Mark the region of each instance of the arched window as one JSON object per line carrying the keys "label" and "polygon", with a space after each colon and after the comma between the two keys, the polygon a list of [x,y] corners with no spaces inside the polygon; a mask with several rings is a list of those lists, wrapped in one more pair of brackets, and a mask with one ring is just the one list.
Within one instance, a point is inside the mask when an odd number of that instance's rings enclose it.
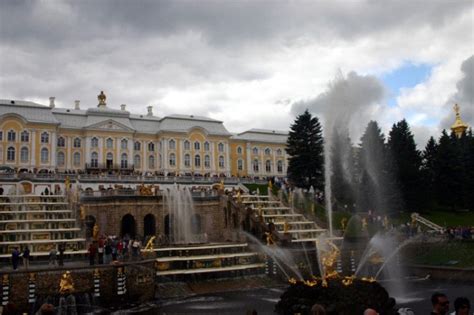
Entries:
{"label": "arched window", "polygon": [[47,148],[42,148],[41,151],[41,163],[48,163],[49,159],[49,152]]}
{"label": "arched window", "polygon": [[210,168],[210,157],[209,155],[205,155],[205,159],[204,162],[205,168]]}
{"label": "arched window", "polygon": [[91,147],[95,148],[98,147],[98,138],[95,137],[91,139]]}
{"label": "arched window", "polygon": [[13,147],[9,147],[7,150],[7,161],[15,161],[15,148]]}
{"label": "arched window", "polygon": [[155,144],[153,142],[149,142],[151,143],[148,143],[148,151],[153,152],[155,151]]}
{"label": "arched window", "polygon": [[253,170],[254,172],[258,172],[259,170],[259,163],[258,159],[255,159],[253,162]]}
{"label": "arched window", "polygon": [[195,143],[194,141],[194,149],[197,151],[201,150],[200,149],[200,142],[196,141]]}
{"label": "arched window", "polygon": [[224,158],[223,156],[219,156],[219,168],[223,168],[225,167]]}
{"label": "arched window", "polygon": [[243,160],[241,159],[240,158],[237,162],[237,167],[239,171],[242,171],[243,169]]}
{"label": "arched window", "polygon": [[81,146],[81,139],[79,138],[75,138],[73,142],[73,147],[76,148],[80,148]]}
{"label": "arched window", "polygon": [[271,162],[270,160],[266,160],[265,165],[265,169],[267,173],[270,172],[271,172]]}
{"label": "arched window", "polygon": [[57,142],[57,147],[65,147],[65,139],[62,137],[58,137]]}
{"label": "arched window", "polygon": [[201,167],[201,160],[200,155],[195,155],[194,162],[195,167]]}
{"label": "arched window", "polygon": [[220,152],[224,152],[224,144],[223,143],[219,143],[218,146],[218,151]]}
{"label": "arched window", "polygon": [[41,143],[49,143],[49,133],[45,132],[41,133]]}
{"label": "arched window", "polygon": [[21,134],[21,142],[29,142],[29,132],[25,130],[25,132],[24,130]]}
{"label": "arched window", "polygon": [[277,163],[277,169],[278,173],[282,173],[283,171],[283,161],[279,160]]}
{"label": "arched window", "polygon": [[92,152],[91,155],[91,167],[96,168],[98,167],[98,153],[96,152]]}
{"label": "arched window", "polygon": [[173,167],[176,165],[176,157],[174,153],[171,153],[169,156],[169,165]]}
{"label": "arched window", "polygon": [[141,149],[141,143],[139,141],[135,141],[137,142],[134,142],[134,150],[136,151],[140,151]]}
{"label": "arched window", "polygon": [[126,150],[128,146],[128,140],[126,139],[122,139],[121,142],[121,149]]}
{"label": "arched window", "polygon": [[150,155],[148,159],[148,166],[150,169],[154,169],[155,167],[155,159],[153,155]]}
{"label": "arched window", "polygon": [[190,150],[190,142],[187,140],[185,140],[184,143],[184,150]]}
{"label": "arched window", "polygon": [[170,141],[169,139],[169,149],[170,149],[174,150],[176,146],[175,140],[171,139]]}
{"label": "arched window", "polygon": [[264,152],[266,156],[267,155],[270,155],[271,153],[271,149],[267,148],[266,148]]}
{"label": "arched window", "polygon": [[106,141],[106,146],[108,149],[112,149],[113,147],[113,140],[112,138],[108,138]]}
{"label": "arched window", "polygon": [[137,168],[141,168],[141,159],[140,154],[139,156],[138,154],[134,156],[134,167]]}
{"label": "arched window", "polygon": [[57,157],[57,165],[60,166],[64,166],[65,162],[65,156],[63,152],[58,152]]}
{"label": "arched window", "polygon": [[123,153],[121,156],[121,168],[124,169],[128,168],[128,157],[126,153]]}
{"label": "arched window", "polygon": [[189,154],[185,154],[184,159],[184,163],[185,167],[190,167],[191,165],[190,159],[190,155]]}
{"label": "arched window", "polygon": [[20,160],[23,164],[24,163],[28,162],[29,158],[29,151],[27,147],[22,147],[20,153]]}
{"label": "arched window", "polygon": [[11,142],[17,141],[16,140],[16,132],[14,130],[10,130],[9,132],[8,130],[7,136],[7,140]]}
{"label": "arched window", "polygon": [[81,162],[81,156],[79,152],[75,152],[77,153],[74,153],[73,158],[73,165],[77,167],[80,166]]}
{"label": "arched window", "polygon": [[239,146],[237,149],[237,154],[239,154],[239,155],[243,153],[243,151],[242,147]]}
{"label": "arched window", "polygon": [[254,155],[258,155],[258,148],[256,147],[253,148],[253,153]]}
{"label": "arched window", "polygon": [[109,152],[108,154],[107,152],[106,159],[107,160],[113,162],[113,154]]}
{"label": "arched window", "polygon": [[277,149],[276,153],[277,153],[278,156],[281,156],[282,154],[282,150],[281,149]]}
{"label": "arched window", "polygon": [[206,141],[204,144],[204,150],[206,151],[210,151],[210,146],[209,142]]}

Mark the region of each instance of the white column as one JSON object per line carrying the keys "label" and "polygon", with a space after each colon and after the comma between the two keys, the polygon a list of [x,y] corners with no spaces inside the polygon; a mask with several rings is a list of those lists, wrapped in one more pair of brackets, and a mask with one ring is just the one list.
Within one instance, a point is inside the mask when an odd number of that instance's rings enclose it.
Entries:
{"label": "white column", "polygon": [[51,156],[50,162],[50,166],[54,168],[56,168],[57,167],[56,162],[56,157],[57,153],[56,150],[57,140],[57,136],[56,132],[53,131],[51,134],[51,142],[52,140],[51,147],[51,152],[50,156]]}
{"label": "white column", "polygon": [[248,175],[252,175],[253,174],[253,170],[252,157],[251,158],[252,151],[250,143],[246,143],[246,150],[247,164],[246,162],[247,173]]}
{"label": "white column", "polygon": [[265,148],[266,147],[260,148],[262,147],[259,147],[260,163],[259,168],[259,172],[261,175],[265,175],[267,174],[265,169],[266,163],[266,159],[264,154]]}
{"label": "white column", "polygon": [[121,141],[120,143],[121,138],[116,137],[115,140],[115,153],[116,157],[114,163],[114,164],[121,165]]}
{"label": "white column", "polygon": [[134,157],[133,142],[134,142],[133,139],[128,139],[127,147],[128,153],[128,162],[129,166],[133,165],[134,161],[133,155]]}
{"label": "white column", "polygon": [[[104,138],[100,137],[98,139],[98,162],[99,164],[104,163],[104,158],[103,154],[105,145],[104,142]],[[88,155],[90,155],[89,153]]]}
{"label": "white column", "polygon": [[275,176],[279,175],[278,174],[277,170],[276,157],[276,150],[274,149],[272,149],[273,162],[272,167],[272,172],[271,174]]}
{"label": "white column", "polygon": [[215,142],[210,142],[210,171],[211,175],[213,172],[214,174],[217,173],[216,169],[215,156]]}
{"label": "white column", "polygon": [[67,149],[66,158],[66,165],[67,169],[71,169],[72,161],[72,152],[73,138],[71,137],[67,137],[66,140],[66,144],[67,146],[66,151]]}
{"label": "white column", "polygon": [[[85,155],[83,159],[84,161],[84,163],[90,163],[90,159],[91,141],[91,137],[86,137],[85,140]],[[99,154],[101,154],[101,152],[99,149]],[[99,141],[100,143],[100,140]]]}
{"label": "white column", "polygon": [[224,144],[225,152],[226,156],[224,156],[225,161],[226,165],[225,163],[225,168],[226,176],[230,176],[230,150],[229,143],[227,142],[225,143]]}
{"label": "white column", "polygon": [[[36,167],[36,133],[35,131],[31,131],[30,137],[31,145],[30,158],[31,156],[31,163],[32,167]],[[5,153],[3,154],[6,154],[6,150]],[[6,158],[5,159],[6,161]]]}
{"label": "white column", "polygon": [[[178,139],[175,141],[179,142],[177,144],[178,147],[179,145],[179,150],[181,157],[180,155],[179,162],[180,160],[179,166],[179,170],[177,171],[181,171],[185,170],[184,163],[184,141],[181,140],[183,139]],[[192,168],[190,169],[194,170],[194,163],[191,163]]]}
{"label": "white column", "polygon": [[148,165],[148,161],[147,148],[147,143],[148,142],[144,141],[142,142],[141,143],[142,154],[141,163],[141,168],[142,172],[146,172],[149,171]]}
{"label": "white column", "polygon": [[168,161],[168,142],[166,138],[163,138],[162,141],[163,151],[162,155],[163,161],[163,170],[166,174],[169,170]]}

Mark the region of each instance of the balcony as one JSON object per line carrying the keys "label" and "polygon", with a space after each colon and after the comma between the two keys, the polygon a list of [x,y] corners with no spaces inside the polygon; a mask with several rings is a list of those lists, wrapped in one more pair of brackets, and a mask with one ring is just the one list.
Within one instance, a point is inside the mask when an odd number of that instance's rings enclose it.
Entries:
{"label": "balcony", "polygon": [[104,171],[109,170],[132,171],[134,170],[134,166],[133,164],[129,164],[125,166],[120,164],[104,163],[86,163],[85,167],[87,171],[88,170],[93,170]]}

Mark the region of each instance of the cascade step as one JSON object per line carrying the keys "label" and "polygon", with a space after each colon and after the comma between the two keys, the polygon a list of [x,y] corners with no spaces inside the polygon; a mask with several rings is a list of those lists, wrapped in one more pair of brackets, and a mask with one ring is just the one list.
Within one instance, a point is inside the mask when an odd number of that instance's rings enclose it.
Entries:
{"label": "cascade step", "polygon": [[156,259],[157,262],[162,262],[183,261],[188,261],[205,260],[222,259],[229,258],[244,257],[248,257],[257,256],[258,254],[259,253],[251,252],[245,252],[241,253],[221,254],[210,255],[206,255],[186,256],[179,256],[165,257],[161,257]]}
{"label": "cascade step", "polygon": [[157,276],[180,275],[185,275],[203,273],[211,273],[218,272],[233,271],[251,269],[261,268],[265,268],[265,263],[258,263],[256,264],[241,265],[221,267],[207,268],[182,269],[175,270],[157,271],[156,274]]}
{"label": "cascade step", "polygon": [[51,229],[37,229],[17,230],[4,230],[0,231],[0,234],[20,233],[35,233],[54,232],[66,232],[79,231],[82,229],[78,228],[59,228],[55,229],[53,228]]}
{"label": "cascade step", "polygon": [[72,213],[72,210],[11,210],[9,211],[0,211],[0,214],[17,214],[42,213]]}
{"label": "cascade step", "polygon": [[84,238],[75,238],[73,239],[54,239],[34,240],[28,240],[14,241],[0,242],[0,245],[7,245],[34,244],[55,243],[63,243],[80,242],[84,242],[87,240]]}
{"label": "cascade step", "polygon": [[[74,251],[66,251],[65,250],[64,255],[83,255],[88,253],[88,251],[86,250],[78,250]],[[36,257],[44,257],[49,256],[50,253],[48,252],[33,252],[29,255]],[[11,253],[7,254],[0,254],[0,258],[11,258]]]}

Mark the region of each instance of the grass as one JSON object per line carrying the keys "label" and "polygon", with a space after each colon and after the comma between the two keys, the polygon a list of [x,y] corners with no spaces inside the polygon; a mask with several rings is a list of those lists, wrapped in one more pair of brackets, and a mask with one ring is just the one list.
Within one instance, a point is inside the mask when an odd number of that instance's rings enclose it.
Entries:
{"label": "grass", "polygon": [[449,242],[445,242],[429,244],[423,244],[421,247],[418,243],[412,246],[408,246],[404,252],[404,256],[410,264],[420,264],[438,266],[449,266],[463,268],[474,268],[474,241],[451,241]]}
{"label": "grass", "polygon": [[[474,212],[454,212],[434,210],[429,212],[424,213],[420,213],[421,216],[439,225],[444,227],[461,226],[474,226]],[[408,222],[412,221],[410,217],[411,213],[401,213],[398,218],[395,218],[395,223],[399,224]]]}

